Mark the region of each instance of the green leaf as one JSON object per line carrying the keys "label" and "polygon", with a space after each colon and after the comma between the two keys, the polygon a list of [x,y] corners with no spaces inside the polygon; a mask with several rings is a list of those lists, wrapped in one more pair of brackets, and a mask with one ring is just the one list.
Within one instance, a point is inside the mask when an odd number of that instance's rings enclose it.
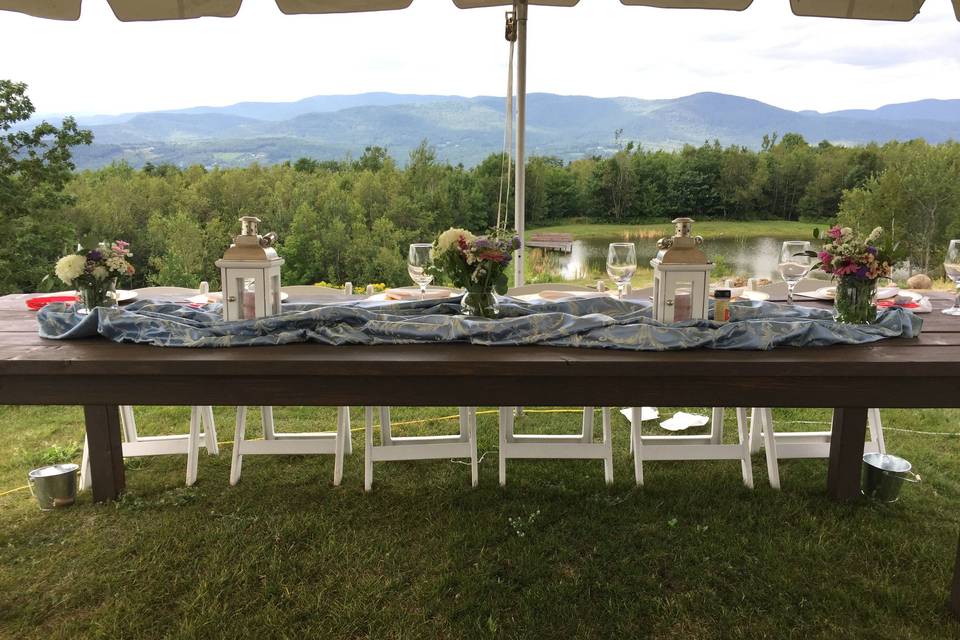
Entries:
{"label": "green leaf", "polygon": [[820,229],[816,227],[813,230],[813,235],[814,239],[820,239],[821,235]]}
{"label": "green leaf", "polygon": [[494,289],[497,294],[502,295],[506,295],[508,288],[508,279],[505,273],[500,273],[497,277],[494,285]]}

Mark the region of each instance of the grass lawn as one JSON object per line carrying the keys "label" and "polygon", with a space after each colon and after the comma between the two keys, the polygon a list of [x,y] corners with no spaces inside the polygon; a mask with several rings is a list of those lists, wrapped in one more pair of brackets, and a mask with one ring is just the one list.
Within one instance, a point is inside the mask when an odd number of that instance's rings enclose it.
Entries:
{"label": "grass lawn", "polygon": [[[795,222],[779,220],[764,221],[699,221],[694,224],[694,232],[706,239],[727,238],[775,237],[782,238],[812,239],[813,228],[818,227],[822,230],[827,227],[828,223]],[[527,229],[524,237],[528,238],[534,233],[570,233],[577,239],[605,238],[613,236],[618,236],[656,239],[662,237],[672,236],[674,229],[672,224],[667,222],[655,224],[613,224],[575,223]]]}
{"label": "grass lawn", "polygon": [[[497,487],[496,414],[480,414],[480,487],[469,488],[469,467],[459,461],[378,463],[373,494],[362,491],[362,433],[356,430],[342,488],[331,487],[333,463],[329,456],[247,457],[240,485],[228,487],[229,444],[218,458],[202,455],[198,485],[184,488],[185,456],[128,460],[128,493],[121,502],[93,506],[87,494],[74,507],[51,513],[39,513],[28,491],[0,495],[0,637],[7,638],[684,638],[958,638],[960,625],[949,618],[944,606],[960,521],[960,411],[884,411],[888,449],[912,460],[924,483],[907,486],[895,505],[837,504],[824,497],[825,461],[783,461],[783,491],[770,490],[761,455],[753,459],[757,490],[742,487],[738,462],[647,463],[645,489],[634,487],[625,419],[615,416],[615,486],[605,487],[599,461],[516,461],[509,464],[507,488]],[[82,417],[78,408],[0,407],[0,494],[23,485],[28,468],[59,458],[78,458]],[[433,435],[456,424],[441,418],[455,409],[396,410],[397,432]],[[186,432],[187,409],[137,408],[139,426],[144,434]],[[277,408],[277,426],[281,430],[318,429],[317,420],[332,424],[332,409]],[[576,430],[578,413],[527,413],[517,428],[540,432],[552,425]],[[829,419],[825,411],[782,411],[774,414],[781,430],[819,428],[791,421]],[[219,407],[216,415],[222,443],[232,439],[232,411]],[[354,427],[362,426],[362,411],[353,409]],[[734,433],[732,414],[725,425],[728,440]]]}

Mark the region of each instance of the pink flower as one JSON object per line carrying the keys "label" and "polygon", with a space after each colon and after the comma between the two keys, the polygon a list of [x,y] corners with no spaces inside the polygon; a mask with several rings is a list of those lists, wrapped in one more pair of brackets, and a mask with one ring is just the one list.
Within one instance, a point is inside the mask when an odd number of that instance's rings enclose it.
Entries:
{"label": "pink flower", "polygon": [[846,264],[841,266],[834,269],[834,274],[840,276],[857,273],[859,267],[855,264],[851,263]]}
{"label": "pink flower", "polygon": [[838,225],[829,229],[828,233],[831,237],[835,239],[839,239],[842,235],[842,228]]}

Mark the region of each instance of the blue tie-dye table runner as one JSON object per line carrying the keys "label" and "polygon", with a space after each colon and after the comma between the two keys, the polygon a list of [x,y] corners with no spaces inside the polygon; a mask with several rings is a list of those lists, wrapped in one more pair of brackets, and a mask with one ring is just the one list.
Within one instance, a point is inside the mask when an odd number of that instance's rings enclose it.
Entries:
{"label": "blue tie-dye table runner", "polygon": [[55,302],[38,311],[39,335],[49,339],[71,339],[101,336],[117,342],[143,343],[168,347],[230,347],[310,342],[332,345],[406,344],[459,342],[493,346],[532,345],[648,351],[658,351],[695,348],[765,350],[780,346],[810,347],[837,344],[864,344],[887,338],[919,336],[923,320],[906,310],[897,308],[882,311],[875,325],[852,325],[835,323],[830,309],[795,307],[766,302],[739,302],[731,305],[732,320],[726,324],[699,320],[668,324],[653,321],[650,302],[599,297],[534,303],[503,297],[500,319],[490,320],[459,315],[459,298],[403,302],[361,300],[312,304],[284,304],[280,315],[247,321],[224,322],[219,303],[199,307],[173,303],[142,300],[120,308],[99,308],[88,315],[78,315],[71,306]]}

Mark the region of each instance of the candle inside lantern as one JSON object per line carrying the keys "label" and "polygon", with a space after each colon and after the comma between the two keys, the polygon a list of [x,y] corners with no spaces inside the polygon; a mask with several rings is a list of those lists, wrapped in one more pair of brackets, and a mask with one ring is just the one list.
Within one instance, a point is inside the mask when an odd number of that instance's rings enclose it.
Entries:
{"label": "candle inside lantern", "polygon": [[244,281],[243,296],[243,319],[256,319],[256,297],[254,288],[255,286],[253,279],[247,279]]}
{"label": "candle inside lantern", "polygon": [[675,292],[674,305],[674,314],[673,321],[676,322],[692,319],[692,298],[690,290],[680,289]]}

